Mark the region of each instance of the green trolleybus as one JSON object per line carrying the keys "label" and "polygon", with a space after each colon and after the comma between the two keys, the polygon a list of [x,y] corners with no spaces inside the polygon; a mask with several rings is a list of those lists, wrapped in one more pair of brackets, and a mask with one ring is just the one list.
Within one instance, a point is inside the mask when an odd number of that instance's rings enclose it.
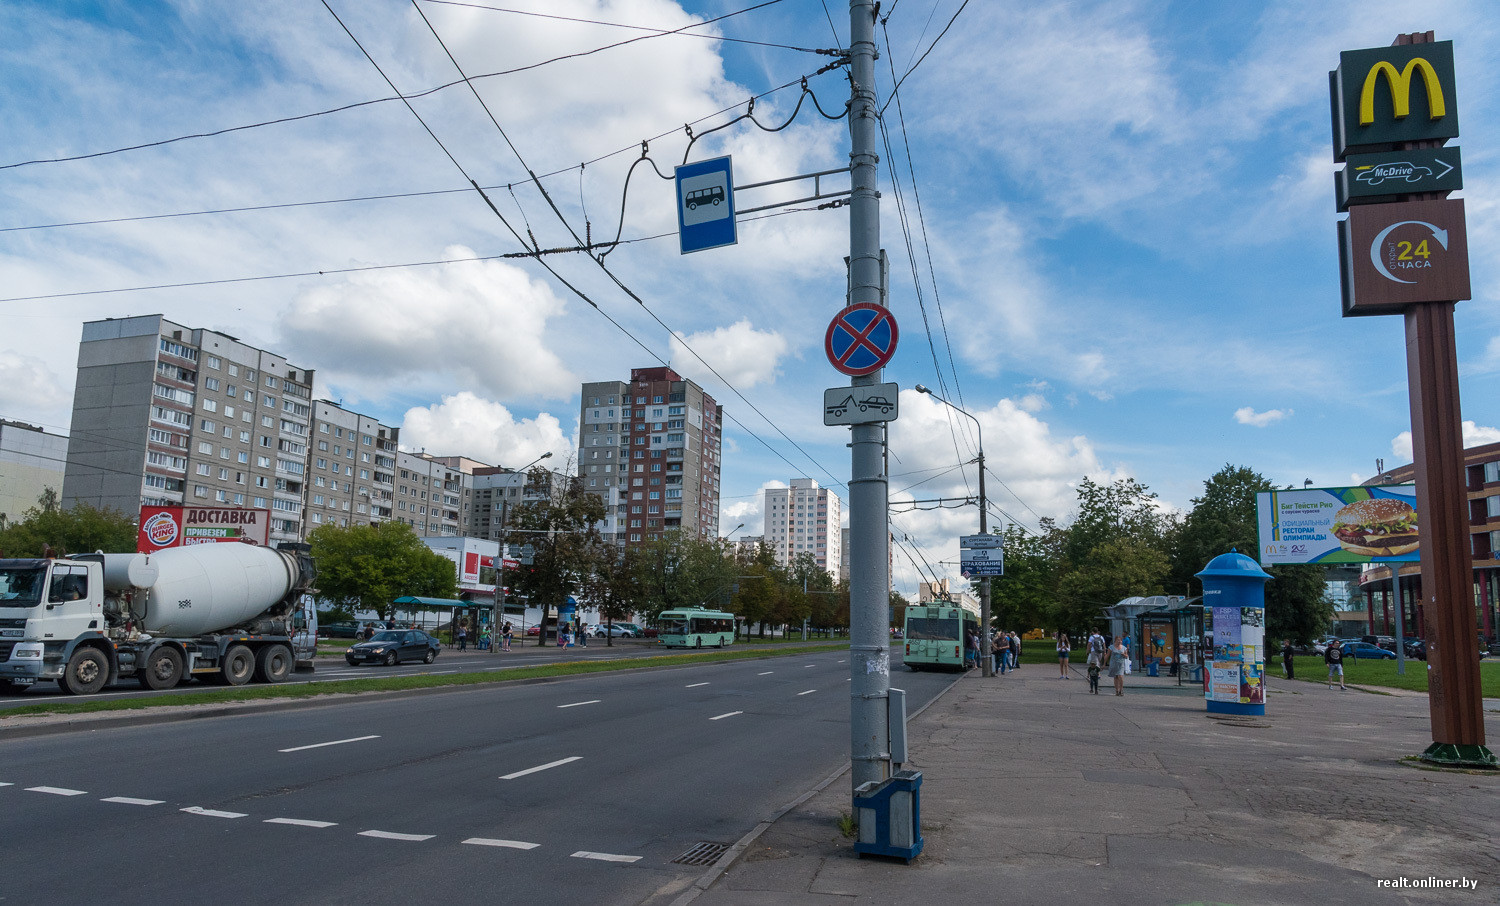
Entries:
{"label": "green trolleybus", "polygon": [[700,607],[663,611],[657,619],[661,644],[665,647],[726,647],[732,644],[735,638],[736,617],[731,613],[707,610]]}
{"label": "green trolleybus", "polygon": [[935,602],[930,604],[908,606],[905,611],[904,640],[904,662],[912,670],[939,668],[964,669],[964,638],[969,631],[977,632],[979,627],[978,615],[955,603]]}

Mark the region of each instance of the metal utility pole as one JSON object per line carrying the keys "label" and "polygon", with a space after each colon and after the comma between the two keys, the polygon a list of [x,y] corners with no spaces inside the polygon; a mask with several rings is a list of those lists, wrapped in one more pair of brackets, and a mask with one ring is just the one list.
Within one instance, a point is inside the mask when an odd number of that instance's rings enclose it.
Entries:
{"label": "metal utility pole", "polygon": [[[888,482],[885,467],[883,425],[876,423],[852,425],[850,497],[851,641],[851,784],[856,789],[867,782],[881,782],[890,775],[888,722],[889,672],[889,563]],[[878,115],[875,92],[875,0],[850,0],[850,74],[852,93],[849,120],[851,140],[849,303],[883,304],[878,190]],[[882,383],[881,371],[851,379],[855,388]]]}
{"label": "metal utility pole", "polygon": [[[929,395],[972,420],[976,426],[978,445],[977,461],[979,469],[979,522],[980,534],[988,534],[987,519],[987,500],[985,486],[985,457],[982,439],[982,425],[975,416],[933,392],[919,383],[915,388],[918,392]],[[985,643],[985,637],[990,633],[991,609],[991,576],[985,575],[980,577],[981,619],[981,644]],[[994,675],[993,665],[988,652],[980,651],[980,660],[983,676],[990,677]]]}

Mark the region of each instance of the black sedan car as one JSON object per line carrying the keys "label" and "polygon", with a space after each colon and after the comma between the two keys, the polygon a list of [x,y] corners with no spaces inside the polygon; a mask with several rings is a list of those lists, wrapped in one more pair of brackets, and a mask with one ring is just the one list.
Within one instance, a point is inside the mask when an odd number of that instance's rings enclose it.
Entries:
{"label": "black sedan car", "polygon": [[355,644],[348,649],[345,656],[347,662],[352,666],[371,663],[393,665],[406,661],[421,661],[428,664],[433,663],[439,653],[440,645],[436,639],[421,630],[382,630],[368,640]]}

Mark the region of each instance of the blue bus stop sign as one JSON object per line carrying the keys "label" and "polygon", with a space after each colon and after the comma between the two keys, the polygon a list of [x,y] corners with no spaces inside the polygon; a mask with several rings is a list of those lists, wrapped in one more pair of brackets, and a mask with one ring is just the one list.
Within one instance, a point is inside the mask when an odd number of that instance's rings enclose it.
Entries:
{"label": "blue bus stop sign", "polygon": [[737,240],[734,206],[731,158],[727,156],[679,166],[675,169],[680,248],[682,254],[735,244]]}

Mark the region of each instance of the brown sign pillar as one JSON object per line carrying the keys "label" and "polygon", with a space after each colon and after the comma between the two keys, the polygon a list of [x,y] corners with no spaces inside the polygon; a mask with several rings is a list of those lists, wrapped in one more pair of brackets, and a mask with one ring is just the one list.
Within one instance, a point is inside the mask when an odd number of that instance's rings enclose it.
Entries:
{"label": "brown sign pillar", "polygon": [[[1420,520],[1422,598],[1417,607],[1429,645],[1429,704],[1433,743],[1421,757],[1433,763],[1494,768],[1500,765],[1486,745],[1476,632],[1466,483],[1464,474],[1460,398],[1453,314],[1456,301],[1470,297],[1462,202],[1447,201],[1445,192],[1389,196],[1389,202],[1351,210],[1350,219],[1339,226],[1345,316],[1397,313],[1404,315],[1414,459]],[[1434,44],[1432,32],[1399,35],[1392,48],[1343,52],[1339,69],[1330,75],[1335,131],[1335,158],[1342,161],[1353,149],[1404,151],[1438,147],[1457,134],[1457,106],[1452,79],[1451,43]]]}

